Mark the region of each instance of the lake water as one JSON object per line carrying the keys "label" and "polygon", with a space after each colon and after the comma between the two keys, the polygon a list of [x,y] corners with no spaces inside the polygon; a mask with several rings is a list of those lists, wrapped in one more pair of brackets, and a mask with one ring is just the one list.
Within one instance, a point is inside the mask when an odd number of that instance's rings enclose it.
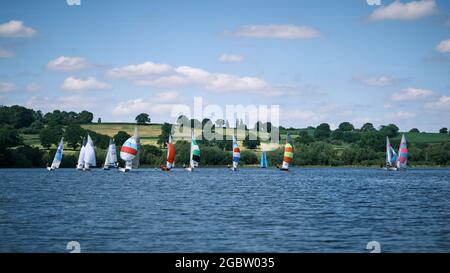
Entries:
{"label": "lake water", "polygon": [[382,252],[450,252],[450,169],[412,169],[396,172],[389,172],[377,169],[315,168],[296,168],[289,172],[282,172],[276,169],[241,169],[237,172],[219,168],[203,169],[190,173],[177,169],[169,173],[150,169],[141,169],[128,173],[121,173],[116,170],[106,171],[97,169],[87,173],[65,168],[51,173],[43,169],[0,169],[0,252],[66,252],[67,242],[74,240],[80,243],[82,252],[343,252],[367,252],[366,243],[374,240],[380,243]]}

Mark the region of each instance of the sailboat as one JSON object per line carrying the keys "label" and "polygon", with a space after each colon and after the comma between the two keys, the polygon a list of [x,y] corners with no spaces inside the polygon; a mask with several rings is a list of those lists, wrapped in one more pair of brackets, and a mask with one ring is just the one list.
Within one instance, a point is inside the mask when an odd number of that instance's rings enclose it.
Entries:
{"label": "sailboat", "polygon": [[264,150],[261,155],[260,164],[260,168],[268,168],[268,164],[266,152]]}
{"label": "sailboat", "polygon": [[404,134],[403,133],[402,138],[400,144],[398,155],[397,164],[397,168],[399,169],[406,168],[407,163],[408,151],[406,139]]}
{"label": "sailboat", "polygon": [[391,145],[389,139],[389,137],[386,137],[386,170],[396,171],[397,169],[396,165],[397,163],[397,158],[398,158],[397,154]]}
{"label": "sailboat", "polygon": [[170,135],[169,134],[168,148],[167,153],[167,157],[166,166],[161,166],[161,170],[165,171],[169,171],[173,168],[175,164],[174,165],[176,154],[173,142],[172,136]]}
{"label": "sailboat", "polygon": [[106,156],[103,168],[104,170],[108,170],[111,168],[116,168],[117,166],[117,156],[116,147],[113,139],[111,137],[110,140]]}
{"label": "sailboat", "polygon": [[86,138],[83,138],[82,146],[81,147],[77,164],[76,169],[78,170],[82,170],[84,165],[84,162],[85,148],[87,142]]}
{"label": "sailboat", "polygon": [[139,168],[140,158],[140,146],[141,148],[140,141],[140,137],[139,128],[137,127],[135,127],[134,135],[133,136],[135,140],[137,147],[137,153],[135,157],[133,158],[132,163],[132,168],[135,169]]}
{"label": "sailboat", "polygon": [[119,168],[119,170],[123,172],[127,172],[131,170],[133,166],[132,162],[138,153],[138,146],[136,142],[135,136],[131,136],[133,137],[128,138],[122,146],[120,151],[120,155],[121,159],[125,161],[125,167],[123,168]]}
{"label": "sailboat", "polygon": [[190,158],[190,164],[188,168],[186,168],[186,170],[191,172],[194,171],[194,168],[197,167],[200,160],[200,150],[195,138],[193,134],[192,135],[191,145]]}
{"label": "sailboat", "polygon": [[85,146],[84,157],[84,162],[83,171],[87,171],[90,170],[91,166],[95,167],[96,165],[96,159],[93,141],[92,140],[90,136],[88,134],[87,138],[87,142]]}
{"label": "sailboat", "polygon": [[63,149],[64,143],[63,138],[61,138],[56,152],[52,163],[51,166],[47,167],[47,168],[48,171],[52,171],[59,168],[62,158],[63,153]]}
{"label": "sailboat", "polygon": [[291,143],[292,143],[292,141],[290,135],[288,134],[286,138],[286,142],[285,147],[283,161],[281,169],[283,171],[287,171],[289,170],[289,166],[293,159],[293,155],[294,149]]}
{"label": "sailboat", "polygon": [[240,160],[240,150],[238,145],[237,140],[235,136],[233,136],[233,157],[232,166],[231,170],[236,171]]}

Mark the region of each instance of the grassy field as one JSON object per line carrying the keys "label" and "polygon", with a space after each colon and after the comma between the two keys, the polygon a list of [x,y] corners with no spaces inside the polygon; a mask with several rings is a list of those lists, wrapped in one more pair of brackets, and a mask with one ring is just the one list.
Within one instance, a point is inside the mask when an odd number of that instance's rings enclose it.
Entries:
{"label": "grassy field", "polygon": [[[81,126],[85,129],[88,129],[98,133],[112,137],[120,131],[124,131],[131,135],[132,135],[137,124],[131,123],[94,123]],[[429,143],[450,142],[450,134],[428,133],[404,133],[409,143]],[[141,139],[141,143],[144,144],[156,145],[158,136],[161,132],[161,124],[149,124],[151,125],[138,126],[140,131]],[[38,135],[27,135],[23,134],[22,137],[25,143],[32,146],[41,147]],[[286,133],[289,132],[293,138],[296,138],[298,133],[303,130],[307,130],[312,136],[312,130],[306,129],[295,129],[293,130],[282,130],[280,135],[281,143],[284,143],[284,139],[286,138]],[[223,129],[222,131],[216,130],[217,133],[232,136],[234,129]],[[261,149],[265,150],[272,149],[274,146],[262,141]],[[181,135],[186,139],[190,139],[190,130],[185,130]],[[245,133],[241,130],[237,131],[238,138],[242,138]],[[401,134],[390,141],[394,142],[400,142]],[[198,136],[201,134],[201,130],[196,130],[194,135]]]}
{"label": "grassy field", "polygon": [[[407,132],[409,133],[404,133],[408,143],[435,143],[446,142],[450,142],[450,134],[429,133],[411,133]],[[401,138],[401,134],[400,133],[397,137],[392,139],[393,141],[397,141],[399,142]]]}
{"label": "grassy field", "polygon": [[[120,131],[124,131],[133,136],[136,124],[118,123],[92,123],[94,124],[81,125],[82,128],[90,130],[100,134],[106,135],[112,137]],[[161,124],[152,124],[148,125],[138,126],[141,138],[141,143],[144,145],[148,144],[152,145],[156,145],[158,135],[161,133]]]}

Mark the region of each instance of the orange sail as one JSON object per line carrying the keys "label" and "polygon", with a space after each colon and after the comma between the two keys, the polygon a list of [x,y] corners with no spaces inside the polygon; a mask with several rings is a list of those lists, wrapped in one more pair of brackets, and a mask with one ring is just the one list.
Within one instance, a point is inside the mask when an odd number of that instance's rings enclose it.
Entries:
{"label": "orange sail", "polygon": [[170,134],[169,139],[168,145],[167,160],[166,167],[169,169],[171,169],[174,165],[176,154],[174,146],[172,139],[172,137]]}

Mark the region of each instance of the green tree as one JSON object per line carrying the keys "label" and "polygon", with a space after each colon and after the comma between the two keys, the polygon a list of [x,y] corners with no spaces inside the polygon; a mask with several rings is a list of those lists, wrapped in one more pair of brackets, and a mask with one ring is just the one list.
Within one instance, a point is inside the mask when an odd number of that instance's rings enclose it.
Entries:
{"label": "green tree", "polygon": [[48,126],[40,131],[39,137],[40,139],[41,144],[44,148],[48,149],[50,148],[52,144],[58,145],[59,142],[63,134],[63,131],[61,126],[56,125],[54,126]]}
{"label": "green tree", "polygon": [[327,138],[330,137],[331,131],[329,124],[325,123],[322,123],[315,129],[314,134],[314,138],[319,139],[317,140],[322,140]]}
{"label": "green tree", "polygon": [[415,128],[413,128],[408,132],[413,133],[420,133],[419,129]]}
{"label": "green tree", "polygon": [[174,145],[176,152],[176,164],[179,165],[183,165],[183,164],[187,165],[189,164],[190,156],[190,142],[189,142],[182,140],[181,141],[177,141]]}
{"label": "green tree", "polygon": [[10,107],[4,106],[0,106],[0,123],[4,124],[8,124],[17,129],[22,128],[29,127],[35,120],[35,112],[31,109],[26,108],[22,106],[14,105]]}
{"label": "green tree", "polygon": [[397,136],[398,132],[399,132],[399,128],[394,124],[390,124],[388,125],[382,125],[379,132],[380,132],[382,136],[386,137],[387,136],[391,138]]}
{"label": "green tree", "polygon": [[243,150],[242,152],[241,150],[240,164],[244,164],[251,165],[258,164],[258,159],[255,153],[251,151],[247,150]]}
{"label": "green tree", "polygon": [[83,124],[88,124],[92,122],[93,118],[93,113],[87,111],[83,111],[78,114],[78,123]]}
{"label": "green tree", "polygon": [[343,132],[353,131],[355,129],[353,125],[349,122],[343,122],[337,127]]}
{"label": "green tree", "polygon": [[445,127],[444,127],[440,129],[439,132],[441,134],[447,134],[448,133],[448,129]]}
{"label": "green tree", "polygon": [[172,124],[166,123],[164,123],[161,128],[161,133],[158,137],[157,144],[165,148],[167,145],[168,139],[172,129]]}
{"label": "green tree", "polygon": [[99,117],[97,121],[97,123],[100,123],[98,124],[102,123],[102,119]]}
{"label": "green tree", "polygon": [[248,149],[255,149],[260,146],[260,141],[259,137],[253,136],[255,135],[248,133],[250,134],[247,134],[243,142],[244,147],[246,147]]}
{"label": "green tree", "polygon": [[68,145],[69,146],[73,148],[75,150],[81,143],[83,138],[86,134],[86,132],[80,125],[76,124],[72,124],[68,126],[67,126],[64,133],[64,138]]}
{"label": "green tree", "polygon": [[308,132],[309,131],[303,130],[299,132],[299,137],[298,137],[294,139],[294,144],[309,144],[313,142],[314,142],[314,140]]}
{"label": "green tree", "polygon": [[144,124],[150,123],[151,120],[150,119],[149,115],[145,113],[140,113],[142,114],[137,115],[135,119],[136,123],[140,125],[146,125]]}
{"label": "green tree", "polygon": [[0,152],[12,147],[18,146],[18,145],[22,144],[22,139],[21,139],[17,130],[8,125],[0,125]]}
{"label": "green tree", "polygon": [[335,140],[342,140],[343,138],[344,132],[340,129],[339,128],[335,130],[331,133],[330,137]]}
{"label": "green tree", "polygon": [[22,155],[31,163],[31,167],[41,167],[44,165],[42,152],[37,147],[33,147],[26,145],[21,147],[17,148],[17,152]]}
{"label": "green tree", "polygon": [[127,139],[131,137],[131,135],[127,134],[129,133],[123,131],[119,131],[113,138],[114,138],[116,145],[122,145]]}
{"label": "green tree", "polygon": [[373,132],[377,131],[373,125],[372,123],[366,123],[361,127],[360,131],[361,129],[361,132]]}
{"label": "green tree", "polygon": [[361,135],[361,139],[358,141],[358,145],[362,148],[369,148],[376,151],[384,151],[385,147],[385,136],[384,136],[380,133],[376,132],[372,132],[370,133],[366,133]]}

